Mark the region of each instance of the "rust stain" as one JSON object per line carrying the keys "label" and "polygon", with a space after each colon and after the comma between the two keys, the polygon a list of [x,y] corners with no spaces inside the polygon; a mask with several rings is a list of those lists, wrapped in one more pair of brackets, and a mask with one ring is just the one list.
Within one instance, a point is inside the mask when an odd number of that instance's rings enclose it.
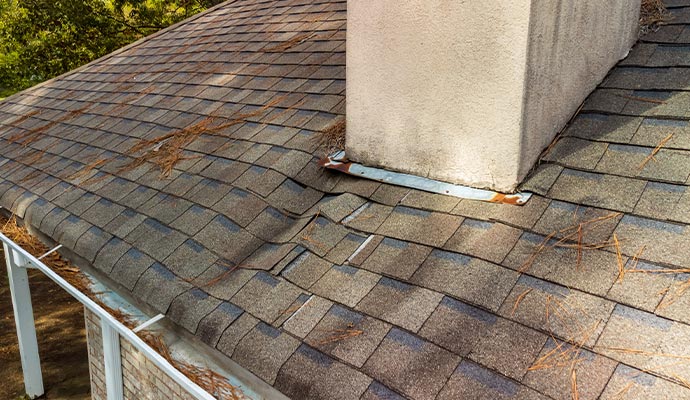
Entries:
{"label": "rust stain", "polygon": [[344,162],[333,162],[329,157],[325,157],[318,161],[319,166],[329,169],[336,170],[347,174],[351,174],[350,170],[352,163],[348,161]]}
{"label": "rust stain", "polygon": [[498,193],[497,192],[489,202],[493,203],[497,203],[515,205],[522,205],[522,202],[521,202],[519,197],[514,195],[509,195]]}

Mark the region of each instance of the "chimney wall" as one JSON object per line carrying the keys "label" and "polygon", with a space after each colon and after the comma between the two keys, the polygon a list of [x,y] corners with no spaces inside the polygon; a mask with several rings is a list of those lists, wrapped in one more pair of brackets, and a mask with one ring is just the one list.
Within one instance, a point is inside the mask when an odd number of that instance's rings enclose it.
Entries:
{"label": "chimney wall", "polygon": [[625,56],[636,39],[640,0],[493,0],[485,1],[455,0],[349,0],[347,39],[347,122],[346,153],[350,159],[364,164],[450,182],[507,192],[514,191],[543,150],[615,63]]}

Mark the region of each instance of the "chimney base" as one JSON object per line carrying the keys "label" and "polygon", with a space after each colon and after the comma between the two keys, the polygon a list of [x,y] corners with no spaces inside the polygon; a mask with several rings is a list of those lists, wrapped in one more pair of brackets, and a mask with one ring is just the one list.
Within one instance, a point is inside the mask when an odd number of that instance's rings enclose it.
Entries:
{"label": "chimney base", "polygon": [[574,114],[582,102],[617,62],[625,56],[637,38],[640,0],[518,0],[514,1],[380,0],[348,0],[347,56],[347,118],[346,151],[351,160],[364,164],[448,182],[511,193],[529,171],[541,152]]}

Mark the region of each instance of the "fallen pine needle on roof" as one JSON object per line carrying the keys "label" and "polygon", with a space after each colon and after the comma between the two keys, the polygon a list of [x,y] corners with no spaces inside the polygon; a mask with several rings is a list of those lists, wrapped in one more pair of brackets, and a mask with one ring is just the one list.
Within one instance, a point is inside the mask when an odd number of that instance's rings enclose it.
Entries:
{"label": "fallen pine needle on roof", "polygon": [[548,243],[556,234],[556,232],[552,232],[547,236],[544,239],[537,247],[535,250],[519,269],[519,272],[523,273],[527,271],[531,266],[542,251],[546,248]]}
{"label": "fallen pine needle on roof", "polygon": [[601,249],[611,247],[615,247],[615,243],[606,241],[605,242],[595,243],[566,243],[560,242],[556,243],[551,247],[562,248],[566,248],[584,250],[590,250]]}
{"label": "fallen pine needle on roof", "polygon": [[672,139],[674,135],[675,134],[671,133],[658,144],[653,150],[650,155],[649,155],[642,161],[638,167],[639,170],[641,170],[652,160],[656,161],[655,155],[664,147],[666,143]]}
{"label": "fallen pine needle on roof", "polygon": [[656,365],[651,366],[642,368],[640,373],[659,374],[664,374],[664,371],[669,368],[688,364],[689,360],[680,360],[674,362]]}
{"label": "fallen pine needle on roof", "polygon": [[648,350],[630,348],[620,347],[600,346],[597,348],[604,350],[626,354],[644,355],[645,356],[675,359],[690,361],[690,355],[683,355],[668,353],[648,351]]}
{"label": "fallen pine needle on roof", "polygon": [[580,270],[580,267],[582,259],[582,250],[583,252],[582,245],[583,235],[582,224],[579,224],[578,229],[577,253],[576,270]]}
{"label": "fallen pine needle on roof", "polygon": [[642,246],[633,256],[631,260],[631,267],[625,272],[634,272],[638,271],[637,268],[639,261],[639,259],[642,255],[646,248],[646,246]]}
{"label": "fallen pine needle on roof", "polygon": [[633,382],[629,382],[629,383],[618,391],[614,396],[615,399],[621,399],[625,398],[625,396],[632,388],[636,386],[637,385]]}
{"label": "fallen pine needle on roof", "polygon": [[612,213],[599,217],[583,221],[580,222],[566,228],[561,229],[556,233],[564,235],[560,240],[560,242],[567,241],[577,234],[578,229],[579,229],[581,225],[583,230],[592,229],[596,227],[607,220],[615,218],[623,214],[619,212],[612,212]]}
{"label": "fallen pine needle on roof", "polygon": [[[560,341],[555,347],[535,361],[527,370],[532,371],[557,368],[565,368],[567,367],[571,369],[583,360],[579,356],[579,352],[574,349],[571,345],[564,341]],[[557,343],[556,339],[552,335],[552,340]]]}
{"label": "fallen pine needle on roof", "polygon": [[160,136],[152,139],[142,140],[131,147],[128,152],[136,155],[132,161],[118,169],[118,173],[128,172],[148,162],[155,164],[160,169],[160,179],[169,178],[174,167],[180,162],[191,158],[184,155],[185,149],[205,134],[229,138],[229,136],[222,133],[224,129],[247,122],[248,119],[263,115],[270,109],[285,100],[285,96],[280,96],[253,111],[235,114],[229,117],[215,115],[211,115],[196,122],[186,127]]}
{"label": "fallen pine needle on roof", "polygon": [[627,99],[636,101],[652,103],[657,104],[665,104],[665,101],[661,100],[648,98],[633,96],[620,94],[616,94],[616,96]]}
{"label": "fallen pine needle on roof", "polygon": [[680,384],[686,388],[690,389],[690,381],[676,374],[671,374],[673,378],[679,382]]}
{"label": "fallen pine needle on roof", "polygon": [[574,328],[572,334],[566,334],[567,338],[559,343],[552,335],[553,343],[558,343],[554,348],[536,360],[528,370],[537,370],[557,367],[562,368],[568,367],[573,368],[583,360],[582,353],[583,348],[597,330],[601,321],[596,321],[590,326],[584,326],[580,320],[588,314],[580,307],[573,307],[569,310],[564,303],[552,296],[547,296],[545,310],[547,317],[547,325],[550,331],[554,330],[551,326],[551,318],[554,317],[554,323],[566,328]]}
{"label": "fallen pine needle on roof", "polygon": [[311,33],[299,34],[290,39],[276,44],[272,46],[268,46],[262,49],[262,51],[267,52],[283,52],[304,42],[315,36],[315,33]]}
{"label": "fallen pine needle on roof", "polygon": [[676,269],[668,268],[669,269],[663,268],[658,269],[643,270],[637,269],[629,269],[625,271],[628,273],[640,273],[661,274],[683,274],[690,273],[690,268],[680,268]]}
{"label": "fallen pine needle on roof", "polygon": [[312,238],[312,233],[316,227],[317,221],[320,215],[320,210],[312,218],[309,224],[305,227],[300,239],[317,247],[327,250],[329,248],[326,244]]}
{"label": "fallen pine needle on roof", "polygon": [[618,280],[616,281],[621,282],[623,279],[625,274],[625,270],[622,256],[619,242],[616,234],[614,232],[613,238],[615,245],[617,259],[618,271]]}
{"label": "fallen pine needle on roof", "polygon": [[240,266],[235,265],[232,265],[228,266],[223,266],[227,269],[212,279],[208,281],[201,285],[199,286],[203,287],[207,287],[212,286],[222,281],[236,271],[239,267]]}
{"label": "fallen pine needle on roof", "polygon": [[68,177],[68,180],[75,180],[75,181],[88,176],[94,169],[97,169],[105,164],[113,158],[103,158],[101,159],[97,159],[84,166],[82,169],[74,173],[72,176]]}
{"label": "fallen pine needle on roof", "polygon": [[331,335],[317,343],[320,345],[328,344],[330,343],[337,342],[362,335],[364,331],[355,327],[353,323],[349,323],[345,329],[334,329],[327,332]]}
{"label": "fallen pine needle on roof", "polygon": [[308,301],[302,304],[296,304],[293,306],[286,309],[281,312],[281,315],[290,314],[294,313],[305,307],[305,308],[310,306],[311,302]]}
{"label": "fallen pine needle on roof", "polygon": [[55,120],[48,121],[42,126],[20,133],[12,135],[8,139],[10,143],[18,143],[25,147],[36,141],[49,129],[59,124],[84,113],[91,106],[87,106],[67,112]]}
{"label": "fallen pine needle on roof", "polygon": [[518,308],[520,304],[524,299],[533,289],[529,288],[522,293],[516,298],[515,302],[511,311],[511,316],[515,316],[514,315]]}
{"label": "fallen pine needle on roof", "polygon": [[577,373],[575,368],[574,367],[571,371],[571,382],[572,400],[579,400],[579,396],[577,380]]}
{"label": "fallen pine needle on roof", "polygon": [[658,309],[661,310],[670,306],[679,300],[690,288],[690,279],[689,279],[677,285],[673,290],[669,290],[664,298],[660,304],[659,303]]}

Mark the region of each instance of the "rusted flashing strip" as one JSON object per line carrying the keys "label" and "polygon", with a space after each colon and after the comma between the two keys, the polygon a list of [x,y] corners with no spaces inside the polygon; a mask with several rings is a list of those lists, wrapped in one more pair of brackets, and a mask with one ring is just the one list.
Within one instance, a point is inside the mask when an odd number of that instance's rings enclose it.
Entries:
{"label": "rusted flashing strip", "polygon": [[503,194],[492,191],[443,182],[413,175],[389,171],[377,168],[368,167],[349,161],[346,157],[344,151],[340,151],[320,160],[320,166],[335,170],[351,175],[404,187],[466,199],[496,203],[509,204],[523,206],[531,197],[533,193],[525,192],[520,192],[513,194]]}

